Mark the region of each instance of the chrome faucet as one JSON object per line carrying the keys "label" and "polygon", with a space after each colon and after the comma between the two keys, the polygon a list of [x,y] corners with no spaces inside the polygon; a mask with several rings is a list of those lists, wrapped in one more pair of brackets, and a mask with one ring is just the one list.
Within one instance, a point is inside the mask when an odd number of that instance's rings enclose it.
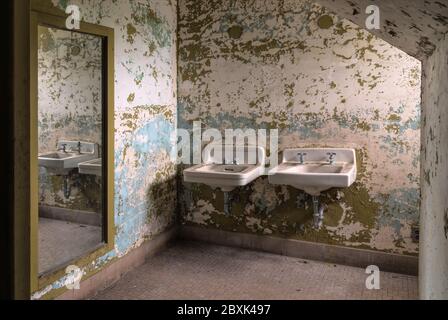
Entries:
{"label": "chrome faucet", "polygon": [[235,158],[232,163],[234,165],[239,165],[239,163],[237,159]]}
{"label": "chrome faucet", "polygon": [[335,162],[335,158],[337,154],[334,152],[330,152],[326,154],[330,157],[329,158],[328,161],[330,165],[333,165]]}
{"label": "chrome faucet", "polygon": [[81,144],[82,146],[81,142],[78,142],[77,146],[77,150],[75,150],[79,153],[77,154],[81,154]]}
{"label": "chrome faucet", "polygon": [[304,163],[304,159],[307,154],[308,153],[306,153],[301,152],[297,154],[299,159],[299,162],[302,166]]}
{"label": "chrome faucet", "polygon": [[67,144],[62,144],[60,148],[59,147],[57,151],[62,151],[63,153],[67,153]]}

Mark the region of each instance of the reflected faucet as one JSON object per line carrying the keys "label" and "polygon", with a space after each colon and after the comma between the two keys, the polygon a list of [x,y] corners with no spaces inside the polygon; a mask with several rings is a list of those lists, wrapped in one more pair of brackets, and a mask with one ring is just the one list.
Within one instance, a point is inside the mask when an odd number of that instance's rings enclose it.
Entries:
{"label": "reflected faucet", "polygon": [[63,153],[67,153],[67,144],[62,144],[61,147],[56,151],[62,151]]}
{"label": "reflected faucet", "polygon": [[81,154],[81,142],[78,142],[77,149],[78,154]]}
{"label": "reflected faucet", "polygon": [[335,162],[335,158],[337,154],[334,152],[330,152],[326,154],[330,157],[329,158],[328,161],[330,165],[333,165]]}
{"label": "reflected faucet", "polygon": [[304,163],[304,159],[307,154],[308,153],[301,153],[303,152],[297,154],[299,159],[299,162],[302,166]]}

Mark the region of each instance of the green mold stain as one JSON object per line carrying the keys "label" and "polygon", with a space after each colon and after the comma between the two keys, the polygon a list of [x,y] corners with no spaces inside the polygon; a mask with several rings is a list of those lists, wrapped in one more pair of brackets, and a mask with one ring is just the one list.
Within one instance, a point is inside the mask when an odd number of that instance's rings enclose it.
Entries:
{"label": "green mold stain", "polygon": [[385,127],[385,130],[389,133],[399,134],[400,130],[400,125],[396,124],[390,124]]}
{"label": "green mold stain", "polygon": [[401,117],[399,115],[395,114],[391,114],[387,119],[389,121],[391,121],[396,122],[401,121]]}
{"label": "green mold stain", "polygon": [[157,48],[157,46],[155,42],[154,41],[150,41],[149,45],[148,46],[148,50],[147,55],[149,56],[153,56]]}
{"label": "green mold stain", "polygon": [[127,26],[127,42],[130,42],[128,43],[133,44],[135,40],[135,36],[137,33],[137,31],[134,25],[130,23]]}
{"label": "green mold stain", "polygon": [[[41,183],[45,183],[50,190],[48,194],[41,199],[44,205],[49,199],[45,198],[48,196],[52,197],[53,202],[52,206],[74,210],[79,210],[87,212],[97,213],[101,212],[101,184],[100,179],[95,176],[83,175],[74,175],[70,177],[70,183],[73,184],[70,198],[61,198],[59,195],[62,191],[64,187],[64,177],[60,176],[48,176],[45,182],[41,180]],[[72,183],[76,180],[76,184]]]}
{"label": "green mold stain", "polygon": [[172,163],[157,171],[154,180],[148,190],[149,207],[148,207],[147,211],[148,223],[152,216],[166,216],[175,211],[177,204],[177,190],[176,169]]}
{"label": "green mold stain", "polygon": [[292,98],[294,95],[294,89],[296,85],[295,83],[290,83],[292,84],[285,84],[284,94],[287,96]]}
{"label": "green mold stain", "polygon": [[323,29],[327,29],[331,28],[334,24],[333,18],[331,16],[327,15],[323,15],[318,19],[317,23],[319,27],[319,28]]}
{"label": "green mold stain", "polygon": [[135,93],[131,93],[131,95],[130,93],[127,99],[128,103],[132,103],[134,101],[135,97]]}
{"label": "green mold stain", "polygon": [[324,218],[324,222],[325,226],[332,227],[338,227],[341,219],[343,215],[343,209],[340,205],[339,203],[331,203],[327,204],[326,212],[330,214],[325,214]]}
{"label": "green mold stain", "polygon": [[146,26],[149,28],[157,43],[161,47],[167,47],[171,45],[172,35],[172,31],[170,27],[166,21],[158,16],[156,12],[152,9],[147,6],[144,6],[144,9],[135,10],[131,16],[135,24]]}
{"label": "green mold stain", "polygon": [[371,130],[371,125],[365,121],[362,121],[357,124],[357,128],[363,131],[367,132]]}
{"label": "green mold stain", "polygon": [[235,39],[240,39],[243,33],[243,28],[240,26],[233,26],[228,29],[228,34],[230,38]]}
{"label": "green mold stain", "polygon": [[340,22],[335,25],[334,32],[335,35],[339,35],[339,36],[343,35],[349,31],[349,26],[343,26],[345,25],[341,22]]}
{"label": "green mold stain", "polygon": [[360,183],[355,182],[353,186],[345,190],[344,191],[344,195],[343,202],[347,204],[351,209],[353,213],[350,218],[347,219],[347,222],[359,222],[369,229],[374,229],[378,213],[380,208],[380,204],[376,202],[371,198],[367,189]]}
{"label": "green mold stain", "polygon": [[142,82],[144,77],[144,73],[142,71],[142,73],[136,76],[134,80],[134,82],[137,84],[135,85],[140,85]]}
{"label": "green mold stain", "polygon": [[197,43],[194,43],[183,46],[180,50],[180,56],[184,59],[188,61],[198,61],[206,59],[210,54],[210,49],[206,48],[201,45]]}

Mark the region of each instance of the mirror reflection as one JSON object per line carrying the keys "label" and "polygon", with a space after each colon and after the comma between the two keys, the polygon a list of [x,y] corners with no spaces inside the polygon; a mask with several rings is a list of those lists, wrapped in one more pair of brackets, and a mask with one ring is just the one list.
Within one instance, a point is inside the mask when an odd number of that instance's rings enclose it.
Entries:
{"label": "mirror reflection", "polygon": [[43,26],[38,27],[38,115],[39,191],[39,273],[43,274],[54,271],[85,255],[104,244],[103,229],[103,163],[101,154],[103,135],[103,50],[101,37]]}

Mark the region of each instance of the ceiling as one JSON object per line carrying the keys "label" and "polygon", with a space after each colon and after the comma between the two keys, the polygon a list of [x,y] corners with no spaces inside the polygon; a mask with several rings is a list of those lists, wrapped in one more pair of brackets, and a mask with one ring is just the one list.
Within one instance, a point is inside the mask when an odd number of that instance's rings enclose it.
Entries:
{"label": "ceiling", "polygon": [[448,30],[448,0],[340,0],[316,0],[316,2],[327,8],[339,16],[347,19],[358,25],[365,27],[366,20],[369,15],[365,13],[368,6],[374,4],[380,8],[381,30],[371,30],[371,32],[398,48],[415,57],[422,60],[431,55],[436,47],[438,42]]}

